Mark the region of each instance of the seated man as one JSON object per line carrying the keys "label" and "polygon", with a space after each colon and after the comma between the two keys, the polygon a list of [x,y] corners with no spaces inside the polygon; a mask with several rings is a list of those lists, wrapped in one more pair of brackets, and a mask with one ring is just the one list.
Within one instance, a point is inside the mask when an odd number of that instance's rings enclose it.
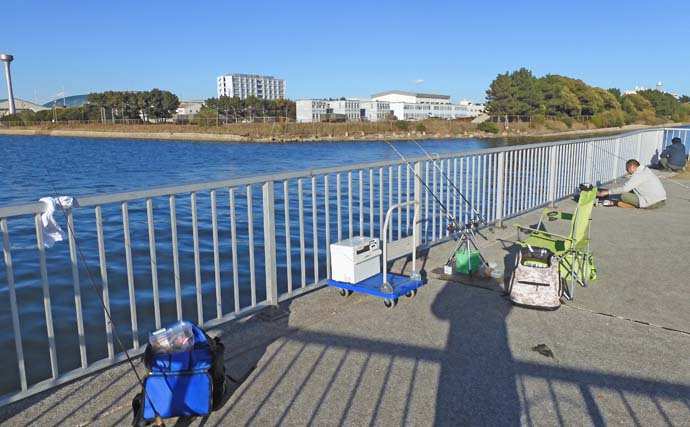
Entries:
{"label": "seated man", "polygon": [[660,159],[659,162],[662,170],[667,170],[678,171],[683,169],[686,163],[686,155],[685,146],[681,143],[681,139],[675,136],[672,140],[672,144],[666,147],[659,155]]}
{"label": "seated man", "polygon": [[665,205],[666,193],[664,188],[657,176],[649,169],[640,165],[636,159],[631,159],[626,162],[626,172],[631,175],[627,182],[623,186],[610,189],[610,190],[603,189],[597,192],[597,197],[605,197],[611,195],[621,195],[621,201],[617,205],[621,207],[651,208],[655,208]]}

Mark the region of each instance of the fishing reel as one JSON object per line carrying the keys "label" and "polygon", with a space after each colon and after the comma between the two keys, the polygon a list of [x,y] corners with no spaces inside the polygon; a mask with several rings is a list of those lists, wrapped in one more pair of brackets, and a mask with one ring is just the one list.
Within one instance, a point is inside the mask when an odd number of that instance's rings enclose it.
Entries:
{"label": "fishing reel", "polygon": [[464,230],[474,230],[478,229],[479,225],[479,222],[473,220],[463,225],[462,228]]}

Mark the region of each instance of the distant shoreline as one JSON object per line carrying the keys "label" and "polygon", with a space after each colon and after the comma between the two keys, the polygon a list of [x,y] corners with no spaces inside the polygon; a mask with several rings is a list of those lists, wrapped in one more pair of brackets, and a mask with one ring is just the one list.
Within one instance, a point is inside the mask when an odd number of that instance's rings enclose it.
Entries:
{"label": "distant shoreline", "polygon": [[629,131],[641,129],[683,126],[685,124],[673,123],[668,123],[661,125],[628,125],[623,127],[561,131],[529,131],[501,132],[494,134],[483,132],[466,132],[462,135],[455,135],[427,132],[390,132],[359,135],[347,135],[321,136],[313,135],[302,137],[285,136],[261,137],[256,137],[227,133],[128,131],[63,129],[44,129],[0,128],[0,135],[68,137],[128,139],[166,140],[203,142],[262,143],[338,142],[347,142],[393,140],[438,140],[516,138],[539,139],[558,137],[576,138],[623,133]]}

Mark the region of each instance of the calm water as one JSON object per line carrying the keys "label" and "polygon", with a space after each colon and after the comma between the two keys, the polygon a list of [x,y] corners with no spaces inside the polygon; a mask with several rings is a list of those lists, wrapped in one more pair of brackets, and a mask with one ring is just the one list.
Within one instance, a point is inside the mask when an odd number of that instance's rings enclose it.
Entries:
{"label": "calm water", "polygon": [[[0,136],[0,206],[37,200],[42,197],[60,195],[82,196],[270,173],[385,160],[398,160],[398,155],[384,142],[349,142],[266,144],[199,143],[195,142]],[[10,238],[28,379],[30,384],[50,377],[50,371],[39,265],[32,219],[10,220]],[[46,251],[60,372],[80,366],[74,307],[74,294],[68,244],[63,242]],[[86,259],[86,265],[80,261],[79,270],[84,311],[89,362],[108,356],[104,341],[103,314],[89,279],[91,273],[100,288],[99,262],[92,208],[74,212],[78,243]],[[126,345],[131,346],[132,341],[121,217],[118,205],[103,208],[110,297],[113,316]],[[134,276],[140,343],[153,327],[150,263],[144,204],[137,202],[129,205],[131,227]],[[166,198],[154,200],[156,242],[162,317],[170,321],[175,317],[174,273],[172,263],[169,213]],[[184,317],[196,321],[195,282],[189,200],[181,197],[177,207]],[[10,368],[0,381],[0,395],[19,387],[7,288],[6,263],[0,262],[0,351],[0,355]],[[205,320],[215,317],[213,264],[211,231],[208,223],[199,225]],[[240,287],[244,290],[238,298],[242,308],[252,303],[247,288],[250,281],[246,251],[249,239],[241,237],[246,230],[246,199],[237,196],[239,246],[238,255]],[[456,152],[506,145],[507,141],[493,140],[421,141],[427,151],[434,153]],[[232,282],[229,227],[225,220],[220,226],[221,275],[224,283]],[[424,156],[423,152],[412,142],[397,142],[396,146],[407,157]],[[304,280],[298,271],[289,271],[285,261],[279,260],[279,278],[291,274],[295,288]],[[233,311],[234,297],[231,284],[222,296],[224,312]],[[305,196],[305,240],[311,242],[310,201]],[[199,218],[210,218],[210,202],[199,196]],[[313,280],[313,251],[308,246],[306,265],[308,284]],[[299,229],[291,228],[292,250],[299,250]],[[285,233],[280,231],[277,237],[279,255],[284,255]],[[282,215],[282,192],[277,187],[276,216]],[[263,299],[262,274],[257,273],[257,300]],[[219,212],[228,210],[227,192],[225,197],[219,196]],[[299,255],[293,254],[291,270],[299,270]],[[325,262],[320,261],[319,278],[325,277]],[[255,235],[257,248],[261,248],[262,235]],[[257,255],[256,272],[263,272],[263,268]],[[305,181],[305,195],[310,193],[310,183]],[[296,210],[294,191],[290,205]],[[286,291],[286,283],[280,283],[280,292]],[[260,198],[260,190],[253,195]],[[64,217],[57,220],[64,225]]]}
{"label": "calm water", "polygon": [[[290,171],[373,161],[399,159],[394,151],[384,142],[326,142],[281,144],[269,143],[207,143],[199,142],[37,137],[0,136],[0,177],[0,206],[22,202],[30,202],[55,193],[82,196],[98,193],[108,193],[159,186],[208,181],[284,171]],[[420,141],[427,151],[439,153],[462,151],[506,145],[505,141],[468,139],[470,140]],[[416,157],[425,155],[411,142],[397,142],[396,145],[405,156]]]}

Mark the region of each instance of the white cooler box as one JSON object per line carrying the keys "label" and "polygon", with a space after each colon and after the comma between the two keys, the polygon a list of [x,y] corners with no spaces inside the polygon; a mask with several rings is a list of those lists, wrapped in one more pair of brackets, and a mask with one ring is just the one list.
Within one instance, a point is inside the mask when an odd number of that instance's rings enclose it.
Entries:
{"label": "white cooler box", "polygon": [[331,265],[331,278],[336,281],[354,284],[362,281],[381,272],[380,255],[382,252],[380,248],[379,239],[375,238],[358,237],[354,237],[330,245]]}

